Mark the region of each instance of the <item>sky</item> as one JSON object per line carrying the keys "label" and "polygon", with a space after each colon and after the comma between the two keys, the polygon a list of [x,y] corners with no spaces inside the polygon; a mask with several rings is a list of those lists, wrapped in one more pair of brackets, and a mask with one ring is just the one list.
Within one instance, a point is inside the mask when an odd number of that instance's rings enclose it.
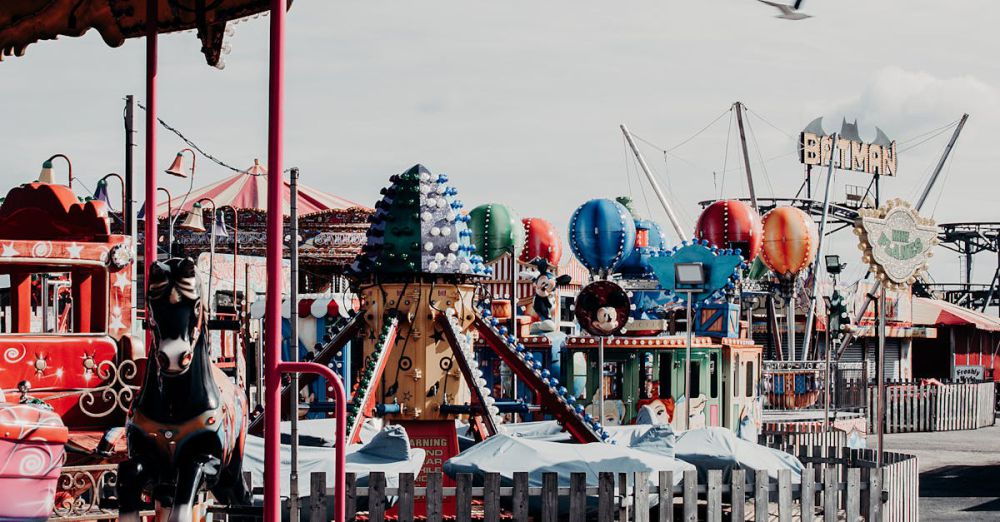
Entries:
{"label": "sky", "polygon": [[[749,109],[751,167],[758,197],[794,196],[804,174],[795,154],[795,135],[814,118],[824,116],[827,131],[837,131],[842,117],[859,120],[862,138],[873,138],[875,124],[900,143],[898,177],[883,180],[883,196],[916,199],[951,132],[934,133],[969,112],[970,119],[925,211],[940,222],[997,221],[994,140],[1000,130],[1000,72],[991,38],[1000,4],[983,0],[953,3],[927,0],[806,0],[804,10],[815,17],[797,22],[775,19],[776,10],[754,0],[597,2],[593,1],[430,1],[418,3],[296,0],[289,14],[285,164],[301,168],[302,182],[371,207],[389,176],[418,163],[449,175],[467,209],[486,202],[509,203],[521,216],[547,218],[563,232],[574,208],[590,198],[632,194],[639,210],[667,226],[666,216],[623,145],[620,123],[648,142],[639,145],[688,231],[693,229],[701,200],[748,195],[730,105],[740,99]],[[93,31],[82,37],[34,44],[25,56],[0,62],[0,182],[6,187],[36,179],[41,161],[57,151],[69,155],[81,184],[91,188],[104,173],[123,171],[123,96],[144,97],[144,44],[138,39],[112,50]],[[267,157],[267,17],[237,23],[224,71],[206,66],[193,32],[160,37],[159,115],[213,155],[241,169]],[[828,245],[849,264],[848,274],[863,273],[854,236],[845,230]],[[958,281],[957,256],[939,248],[931,270],[937,281]],[[157,166],[164,170],[184,142],[160,129]],[[843,171],[834,178],[833,201],[843,200],[844,185],[867,185],[869,177]],[[196,185],[204,185],[231,173],[199,157]],[[988,283],[996,264],[986,253],[976,262],[975,282]],[[176,194],[187,188],[182,181],[161,176],[161,183]],[[142,186],[142,147],[136,151],[137,188]]]}

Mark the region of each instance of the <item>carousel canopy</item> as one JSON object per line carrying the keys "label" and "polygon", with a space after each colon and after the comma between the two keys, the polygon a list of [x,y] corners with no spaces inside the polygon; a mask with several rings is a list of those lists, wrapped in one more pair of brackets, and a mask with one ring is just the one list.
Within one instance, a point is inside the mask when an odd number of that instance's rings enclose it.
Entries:
{"label": "carousel canopy", "polygon": [[[219,207],[230,206],[237,209],[266,209],[267,179],[266,170],[256,159],[254,165],[249,169],[204,187],[194,189],[185,199],[183,195],[172,198],[168,206],[167,202],[160,203],[157,208],[158,217],[166,217],[169,209],[175,212],[180,208],[189,212],[195,202],[206,197],[211,198]],[[339,210],[351,208],[359,208],[368,209],[364,205],[300,184],[298,186],[298,212],[300,216],[325,210]],[[282,185],[283,215],[290,215],[290,182],[286,179]]]}
{"label": "carousel canopy", "polygon": [[[128,38],[146,36],[147,0],[3,0],[0,4],[0,60],[5,56],[22,56],[27,46],[41,40],[51,40],[61,36],[78,37],[95,28],[109,46],[118,47]],[[268,0],[219,0],[207,3],[190,0],[175,0],[158,2],[157,32],[164,33],[196,29],[208,64],[219,67],[222,50],[227,33],[227,22],[258,14],[270,8]]]}

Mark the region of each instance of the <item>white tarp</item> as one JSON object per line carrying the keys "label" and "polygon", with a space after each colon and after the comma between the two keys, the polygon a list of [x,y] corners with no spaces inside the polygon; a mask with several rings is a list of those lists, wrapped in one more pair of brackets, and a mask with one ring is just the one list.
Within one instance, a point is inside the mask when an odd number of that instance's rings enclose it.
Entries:
{"label": "white tarp", "polygon": [[[641,471],[650,472],[650,491],[657,491],[658,471],[674,471],[674,486],[681,484],[683,471],[695,469],[692,465],[654,452],[641,451],[622,444],[593,443],[587,444],[568,444],[499,434],[476,445],[445,462],[443,471],[453,478],[460,473],[470,473],[480,478],[487,472],[500,473],[502,483],[508,485],[512,484],[514,472],[528,472],[530,487],[542,487],[542,473],[551,472],[559,473],[559,486],[569,486],[571,473],[586,473],[588,486],[597,487],[599,472],[633,473]],[[568,510],[568,499],[561,497],[559,502],[565,502]],[[650,502],[656,504],[656,495],[651,495]]]}
{"label": "white tarp", "polygon": [[723,483],[729,483],[732,469],[744,469],[747,473],[747,481],[752,482],[754,470],[767,470],[770,480],[776,480],[778,470],[786,469],[791,471],[792,481],[799,484],[804,466],[796,457],[784,452],[741,439],[728,429],[719,427],[713,427],[686,431],[678,434],[674,447],[676,457],[697,467],[701,481],[707,480],[707,470],[723,470]]}
{"label": "white tarp", "polygon": [[[348,446],[346,458],[346,471],[357,475],[358,485],[365,485],[369,472],[385,472],[387,487],[397,487],[399,473],[419,473],[425,457],[425,450],[417,448],[411,448],[404,429],[399,426],[390,426],[375,434],[368,443]],[[310,495],[310,474],[314,472],[326,473],[329,481],[333,477],[336,452],[332,445],[320,442],[324,445],[299,445],[299,496]],[[264,441],[261,437],[247,436],[243,471],[250,471],[255,484],[262,484],[264,475]],[[290,457],[291,449],[289,444],[281,444],[280,490],[282,495],[289,495]],[[300,426],[306,426],[304,432],[318,435],[314,422],[324,423],[322,432],[333,435],[331,421],[300,421]],[[286,432],[287,423],[283,423],[283,436]]]}

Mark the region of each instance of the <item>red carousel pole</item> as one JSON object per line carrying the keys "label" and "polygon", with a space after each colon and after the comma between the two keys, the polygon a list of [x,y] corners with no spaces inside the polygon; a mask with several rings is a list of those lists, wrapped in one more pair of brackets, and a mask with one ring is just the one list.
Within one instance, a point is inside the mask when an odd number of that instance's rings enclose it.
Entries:
{"label": "red carousel pole", "polygon": [[281,340],[280,309],[282,297],[283,217],[283,198],[284,44],[287,0],[271,0],[270,19],[270,49],[267,194],[267,232],[266,261],[267,277],[265,303],[266,307],[264,340],[265,438],[264,522],[281,522],[280,477],[280,433],[281,373],[314,373],[327,379],[334,391],[337,418],[335,440],[336,462],[334,483],[335,497],[334,521],[343,522],[345,518],[344,498],[346,429],[346,394],[341,380],[331,369],[321,364],[300,362],[281,362]]}
{"label": "red carousel pole", "polygon": [[[144,241],[144,276],[147,284],[151,264],[155,262],[157,257],[157,220],[156,199],[157,191],[156,168],[156,128],[157,102],[156,84],[158,53],[158,0],[149,0],[147,4],[146,37],[146,109],[145,132],[145,208]],[[151,344],[151,335],[147,329],[146,341],[147,349]],[[148,305],[146,315],[148,321]]]}

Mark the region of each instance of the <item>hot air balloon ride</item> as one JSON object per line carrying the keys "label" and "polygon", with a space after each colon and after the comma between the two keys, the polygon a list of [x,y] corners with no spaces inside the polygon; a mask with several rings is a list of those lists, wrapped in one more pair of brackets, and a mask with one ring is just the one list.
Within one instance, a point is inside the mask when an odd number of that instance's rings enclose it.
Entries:
{"label": "hot air balloon ride", "polygon": [[754,260],[760,252],[762,246],[763,236],[761,217],[752,207],[739,200],[721,200],[713,203],[703,210],[698,219],[695,230],[695,238],[708,241],[710,245],[726,249],[739,249],[744,259],[749,262]]}
{"label": "hot air balloon ride", "polygon": [[763,242],[761,253],[762,260],[777,276],[787,301],[788,335],[789,348],[788,355],[794,357],[795,343],[795,304],[794,285],[801,272],[808,267],[815,257],[818,241],[817,230],[811,217],[802,210],[792,207],[777,207],[766,213],[762,220]]}
{"label": "hot air balloon ride", "polygon": [[603,277],[609,276],[631,254],[635,247],[636,229],[634,220],[629,210],[622,204],[609,199],[593,199],[577,208],[570,219],[569,240],[571,250],[580,262],[593,274]]}

